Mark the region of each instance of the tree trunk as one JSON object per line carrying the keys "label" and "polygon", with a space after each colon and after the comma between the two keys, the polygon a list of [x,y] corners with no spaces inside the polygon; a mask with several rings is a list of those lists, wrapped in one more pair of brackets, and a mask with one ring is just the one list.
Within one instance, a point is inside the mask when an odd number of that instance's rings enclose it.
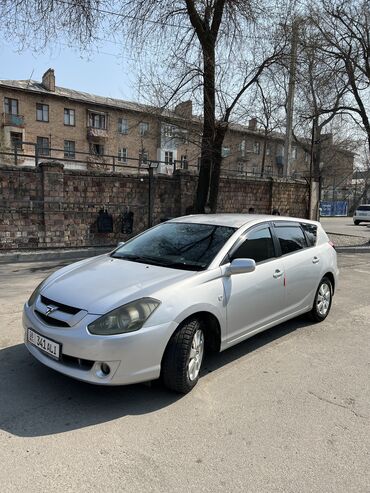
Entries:
{"label": "tree trunk", "polygon": [[261,179],[264,175],[265,165],[266,157],[266,153],[267,143],[268,131],[266,126],[264,134],[263,149],[262,161],[261,168]]}
{"label": "tree trunk", "polygon": [[196,213],[204,213],[206,203],[207,204],[210,179],[214,157],[215,118],[215,48],[213,40],[208,38],[206,43],[202,44],[203,53],[204,75],[203,100],[203,111],[204,117],[203,132],[201,146],[201,163],[194,207]]}
{"label": "tree trunk", "polygon": [[217,211],[217,207],[219,188],[220,173],[221,169],[222,161],[222,146],[223,142],[228,126],[228,125],[224,123],[223,126],[218,126],[216,130],[213,148],[213,166],[212,170],[210,186],[209,205],[212,213],[215,213]]}

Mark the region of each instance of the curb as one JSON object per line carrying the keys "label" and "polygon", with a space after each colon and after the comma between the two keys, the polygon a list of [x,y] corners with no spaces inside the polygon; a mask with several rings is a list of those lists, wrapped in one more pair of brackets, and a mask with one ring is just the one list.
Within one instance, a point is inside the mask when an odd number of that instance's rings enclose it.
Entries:
{"label": "curb", "polygon": [[367,245],[363,246],[336,246],[335,249],[337,253],[370,253],[370,245]]}
{"label": "curb", "polygon": [[67,249],[55,249],[35,251],[19,251],[4,253],[0,253],[0,264],[4,263],[23,262],[49,261],[56,260],[81,259],[95,256],[110,252],[115,248],[115,244],[114,246],[94,247],[89,247],[81,249],[65,250]]}

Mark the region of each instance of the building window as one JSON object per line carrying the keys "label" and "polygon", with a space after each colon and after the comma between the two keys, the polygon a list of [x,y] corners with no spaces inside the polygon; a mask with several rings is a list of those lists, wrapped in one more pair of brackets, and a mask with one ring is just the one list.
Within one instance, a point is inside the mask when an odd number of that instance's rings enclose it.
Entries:
{"label": "building window", "polygon": [[253,146],[253,150],[255,154],[259,155],[261,151],[261,143],[259,141],[255,141]]}
{"label": "building window", "polygon": [[37,149],[38,155],[43,156],[49,156],[50,154],[50,145],[49,138],[45,137],[37,137]]}
{"label": "building window", "polygon": [[254,166],[252,168],[252,175],[257,175],[258,173],[258,167]]}
{"label": "building window", "polygon": [[92,154],[98,156],[103,156],[104,154],[104,145],[96,143],[90,143],[90,154]]}
{"label": "building window", "polygon": [[305,150],[304,160],[307,164],[310,160],[310,154],[306,151]]}
{"label": "building window", "polygon": [[173,126],[167,124],[163,126],[163,135],[166,137],[173,137]]}
{"label": "building window", "polygon": [[173,163],[173,152],[171,151],[165,151],[165,164],[170,165],[174,164]]}
{"label": "building window", "polygon": [[238,173],[243,173],[244,171],[244,164],[242,163],[238,163],[237,165],[237,169]]}
{"label": "building window", "polygon": [[64,157],[67,158],[74,159],[75,157],[75,141],[65,140],[64,143]]}
{"label": "building window", "polygon": [[107,121],[106,114],[103,113],[99,113],[89,112],[89,118],[88,116],[89,125],[90,127],[98,129],[104,129],[104,131],[107,127]]}
{"label": "building window", "polygon": [[64,125],[71,126],[75,126],[75,110],[73,109],[64,108]]}
{"label": "building window", "polygon": [[230,156],[231,152],[230,147],[222,147],[222,149],[221,154],[223,158]]}
{"label": "building window", "polygon": [[180,162],[181,160],[181,168],[187,170],[188,168],[188,166],[187,155],[181,155]]}
{"label": "building window", "polygon": [[297,159],[297,146],[292,146],[292,159]]}
{"label": "building window", "polygon": [[148,153],[146,152],[140,152],[139,155],[139,165],[147,164],[148,160]]}
{"label": "building window", "polygon": [[22,144],[23,138],[22,133],[14,132],[10,132],[11,149],[16,150],[19,152],[22,151]]}
{"label": "building window", "polygon": [[146,136],[149,131],[149,123],[145,122],[140,122],[139,125],[139,132],[141,136]]}
{"label": "building window", "polygon": [[246,145],[246,144],[245,140],[243,140],[239,143],[238,147],[238,151],[239,149],[240,155],[241,157],[245,157]]}
{"label": "building window", "polygon": [[271,154],[271,147],[272,146],[268,145],[266,147],[266,156],[270,156]]}
{"label": "building window", "polygon": [[265,171],[266,176],[271,176],[272,174],[272,167],[270,166],[266,166],[266,173]]}
{"label": "building window", "polygon": [[49,105],[37,103],[36,106],[36,120],[39,121],[45,122],[49,122]]}
{"label": "building window", "polygon": [[4,100],[4,111],[6,114],[17,115],[18,115],[18,100],[16,99],[9,98],[5,97]]}
{"label": "building window", "polygon": [[128,134],[128,120],[123,118],[118,118],[118,132],[121,134]]}
{"label": "building window", "polygon": [[123,163],[127,163],[127,159],[128,155],[127,148],[122,147],[118,149],[118,162]]}

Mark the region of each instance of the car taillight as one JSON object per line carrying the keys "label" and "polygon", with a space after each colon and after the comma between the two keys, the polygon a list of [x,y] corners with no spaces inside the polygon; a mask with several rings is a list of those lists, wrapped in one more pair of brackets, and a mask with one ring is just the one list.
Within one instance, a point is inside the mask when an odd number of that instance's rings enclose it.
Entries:
{"label": "car taillight", "polygon": [[331,241],[327,242],[329,243],[329,245],[335,249],[335,246],[333,242]]}

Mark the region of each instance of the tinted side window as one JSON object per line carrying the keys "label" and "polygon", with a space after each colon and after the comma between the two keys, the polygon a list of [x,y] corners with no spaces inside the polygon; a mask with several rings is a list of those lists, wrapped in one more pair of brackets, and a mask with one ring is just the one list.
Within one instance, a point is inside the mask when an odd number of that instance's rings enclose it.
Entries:
{"label": "tinted side window", "polygon": [[296,251],[307,247],[306,239],[302,230],[299,226],[283,226],[275,228],[275,230],[279,240],[282,252],[282,255]]}
{"label": "tinted side window", "polygon": [[255,262],[259,262],[275,257],[275,252],[273,242],[269,228],[265,227],[256,231],[252,231],[252,232],[248,234],[248,237],[232,256],[231,260],[238,258],[250,258],[255,260]]}
{"label": "tinted side window", "polygon": [[308,246],[311,247],[311,246],[315,246],[317,237],[317,226],[313,224],[302,223],[301,225],[306,234],[306,238],[308,242]]}

